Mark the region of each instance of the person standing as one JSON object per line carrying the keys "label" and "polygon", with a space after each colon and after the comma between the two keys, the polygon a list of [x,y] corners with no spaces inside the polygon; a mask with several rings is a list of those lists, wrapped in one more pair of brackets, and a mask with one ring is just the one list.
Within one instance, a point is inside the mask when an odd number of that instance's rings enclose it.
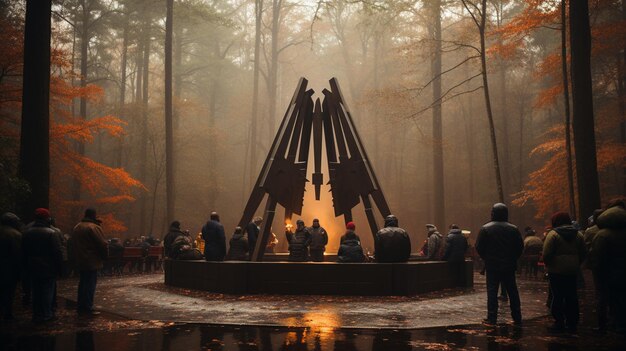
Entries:
{"label": "person standing", "polygon": [[311,235],[311,239],[310,250],[311,261],[316,262],[324,262],[324,257],[325,247],[328,242],[328,236],[326,231],[319,223],[319,219],[315,218],[312,225],[309,229]]}
{"label": "person standing", "polygon": [[245,229],[245,234],[247,234],[247,238],[249,247],[250,258],[251,257],[256,247],[256,243],[260,232],[260,225],[264,219],[262,217],[258,216],[253,218],[252,222],[247,225]]}
{"label": "person standing", "polygon": [[39,323],[53,320],[55,319],[53,303],[54,291],[56,280],[62,269],[62,255],[61,244],[58,236],[54,229],[50,228],[50,214],[47,208],[38,208],[35,212],[35,221],[29,224],[22,237],[23,260],[25,268],[29,273],[32,292],[33,322]]}
{"label": "person standing", "polygon": [[204,255],[206,261],[223,261],[226,254],[226,246],[225,231],[223,226],[220,222],[220,218],[217,212],[212,212],[210,216],[210,220],[202,227],[202,237],[204,241]]}
{"label": "person standing", "polygon": [[73,229],[72,234],[73,250],[76,268],[79,273],[80,278],[78,287],[77,312],[81,314],[92,315],[96,315],[100,313],[94,310],[94,300],[97,282],[97,276],[98,270],[103,268],[104,263],[107,259],[108,255],[108,244],[104,236],[100,221],[94,208],[87,208],[84,213],[84,217]]}
{"label": "person standing", "polygon": [[453,263],[461,263],[465,262],[465,254],[468,248],[468,244],[467,240],[463,234],[462,231],[457,225],[453,224],[447,236],[446,243],[446,247],[445,252],[442,258],[445,262],[446,261]]}
{"label": "person standing", "polygon": [[407,262],[410,256],[411,248],[410,239],[407,232],[398,226],[398,219],[393,215],[388,215],[385,219],[385,227],[377,232],[375,238],[375,256],[376,262],[383,263],[396,263]]}
{"label": "person standing", "polygon": [[482,226],[476,241],[476,250],[485,263],[487,290],[487,307],[488,311],[487,317],[483,322],[488,325],[493,325],[497,324],[498,306],[498,287],[502,284],[508,294],[512,318],[516,327],[522,324],[521,304],[515,277],[517,262],[523,252],[523,242],[521,234],[516,226],[508,222],[508,207],[502,203],[497,203],[492,206],[491,221]]}
{"label": "person standing", "polygon": [[297,220],[296,225],[296,230],[294,234],[289,230],[286,231],[286,236],[289,246],[288,245],[289,255],[289,261],[300,262],[304,262],[308,261],[309,255],[309,246],[311,242],[311,235],[305,225],[303,220]]}
{"label": "person standing", "polygon": [[592,253],[594,265],[602,284],[607,290],[611,324],[615,326],[615,331],[621,334],[626,334],[626,278],[626,254],[626,212],[624,200],[617,200],[612,202],[604,212],[598,216],[597,221],[598,228],[600,229],[592,243]]}
{"label": "person standing", "polygon": [[580,267],[586,256],[586,251],[583,235],[573,226],[569,214],[562,212],[556,212],[551,219],[553,229],[547,234],[543,249],[543,258],[547,269],[550,286],[553,295],[550,308],[555,322],[548,330],[552,332],[563,332],[566,326],[570,332],[576,332],[579,319],[579,308],[577,292],[577,277]]}
{"label": "person standing", "polygon": [[428,231],[427,238],[427,243],[425,255],[428,260],[441,260],[442,255],[443,239],[442,235],[438,231],[435,225],[431,224],[427,224],[426,227]]}
{"label": "person standing", "polygon": [[0,308],[0,317],[7,321],[13,320],[12,308],[16,287],[20,277],[22,262],[22,250],[21,245],[22,241],[21,226],[21,220],[14,213],[6,212],[0,218],[0,278]]}
{"label": "person standing", "polygon": [[524,239],[524,247],[522,259],[523,265],[525,270],[525,274],[527,277],[531,276],[537,279],[538,273],[538,265],[542,250],[543,250],[543,243],[541,239],[536,236],[536,232],[531,227],[527,227],[525,230],[526,235]]}

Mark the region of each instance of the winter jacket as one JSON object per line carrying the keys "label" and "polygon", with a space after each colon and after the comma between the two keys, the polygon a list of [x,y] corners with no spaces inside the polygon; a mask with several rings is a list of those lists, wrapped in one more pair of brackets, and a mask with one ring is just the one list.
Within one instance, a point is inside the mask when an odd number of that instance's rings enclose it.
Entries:
{"label": "winter jacket", "polygon": [[350,240],[346,240],[341,244],[338,252],[338,256],[337,260],[341,263],[360,263],[365,261],[365,257],[361,246],[359,241],[355,239]]}
{"label": "winter jacket", "polygon": [[503,271],[515,271],[517,262],[523,251],[523,241],[520,233],[517,227],[508,222],[508,208],[503,204],[494,204],[492,210],[491,221],[482,226],[476,241],[476,250],[485,263],[486,270]]}
{"label": "winter jacket", "polygon": [[586,255],[586,250],[583,236],[573,225],[566,225],[555,228],[548,233],[543,248],[543,260],[549,273],[573,276],[577,275],[580,269],[580,266],[584,260]]}
{"label": "winter jacket", "polygon": [[238,260],[243,261],[248,260],[249,247],[249,243],[247,238],[241,233],[235,233],[229,242],[229,249],[227,257],[228,260]]}
{"label": "winter jacket", "polygon": [[310,250],[325,251],[325,247],[328,242],[328,237],[327,233],[324,228],[320,226],[316,227],[313,226],[308,228],[311,235],[311,239]]}
{"label": "winter jacket", "polygon": [[165,236],[163,240],[164,251],[164,255],[167,257],[171,257],[171,251],[173,242],[180,236],[184,235],[184,233],[178,228],[174,227],[170,227],[168,232]]}
{"label": "winter jacket", "polygon": [[210,220],[202,227],[202,237],[205,241],[204,252],[205,259],[208,261],[223,261],[225,257],[226,253],[225,231],[223,225],[219,222],[215,220]]}
{"label": "winter jacket", "polygon": [[251,222],[246,226],[245,231],[247,234],[247,240],[249,244],[249,250],[251,254],[255,249],[257,240],[260,232],[260,228],[253,222]]}
{"label": "winter jacket", "polygon": [[13,283],[19,281],[22,263],[22,235],[19,230],[20,225],[19,218],[15,215],[11,213],[4,213],[0,219],[0,277],[4,277],[0,280],[0,284],[9,283]]}
{"label": "winter jacket", "polygon": [[199,260],[203,258],[202,255],[198,249],[193,248],[191,237],[186,235],[181,235],[176,238],[172,244],[171,252],[171,258],[175,260]]}
{"label": "winter jacket", "polygon": [[343,234],[340,239],[340,245],[344,243],[347,240],[355,240],[359,242],[360,243],[361,242],[360,238],[355,232],[351,230],[347,230],[346,233]]}
{"label": "winter jacket", "polygon": [[456,263],[465,261],[465,254],[468,248],[468,243],[466,238],[462,233],[461,229],[452,229],[448,234],[446,241],[446,247],[445,252],[442,259],[446,261]]}
{"label": "winter jacket", "polygon": [[288,248],[289,252],[289,261],[303,262],[308,261],[309,257],[309,246],[311,242],[311,234],[309,233],[307,228],[303,229],[295,232],[296,233],[286,232],[287,240],[289,244]]}
{"label": "winter jacket", "polygon": [[434,231],[427,239],[427,255],[426,257],[430,260],[441,260],[442,256],[443,248],[443,237],[438,231]]}
{"label": "winter jacket", "polygon": [[597,271],[606,275],[608,283],[612,286],[623,290],[626,286],[626,210],[619,207],[612,207],[603,212],[598,218],[597,224],[600,229],[593,242],[592,247],[593,262]]}
{"label": "winter jacket", "polygon": [[62,254],[61,245],[58,237],[56,233],[49,225],[47,221],[37,220],[28,225],[22,236],[22,258],[29,275],[33,277],[48,278],[56,278],[60,273],[62,269]]}
{"label": "winter jacket", "polygon": [[108,255],[108,245],[106,241],[99,221],[89,218],[85,218],[74,227],[72,234],[72,240],[74,260],[77,270],[82,271],[97,270],[103,268],[103,264]]}
{"label": "winter jacket", "polygon": [[538,237],[534,235],[528,235],[524,240],[524,245],[523,254],[524,256],[535,255],[539,256],[541,253],[543,249],[543,241]]}
{"label": "winter jacket", "polygon": [[410,239],[407,232],[403,229],[398,227],[398,220],[394,217],[385,219],[385,227],[376,233],[375,248],[375,257],[377,262],[384,263],[407,262],[410,256],[411,248]]}

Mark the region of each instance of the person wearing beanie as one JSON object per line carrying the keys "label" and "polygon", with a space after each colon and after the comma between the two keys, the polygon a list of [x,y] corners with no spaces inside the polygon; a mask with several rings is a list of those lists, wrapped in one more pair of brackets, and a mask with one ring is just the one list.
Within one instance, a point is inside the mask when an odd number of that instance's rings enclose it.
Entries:
{"label": "person wearing beanie", "polygon": [[354,222],[348,222],[346,225],[346,232],[341,236],[340,241],[340,245],[345,243],[344,242],[347,240],[355,240],[360,244],[361,243],[360,238],[355,232],[356,227]]}
{"label": "person wearing beanie", "polygon": [[97,219],[96,209],[88,208],[85,212],[84,218],[74,227],[72,233],[73,251],[76,269],[79,271],[80,277],[78,289],[77,312],[81,314],[92,315],[100,314],[94,310],[94,299],[97,282],[97,271],[103,268],[103,265],[108,256],[108,244],[104,236],[101,226],[101,221]]}
{"label": "person wearing beanie", "polygon": [[165,257],[171,258],[172,256],[171,249],[172,251],[172,245],[176,239],[180,236],[185,235],[180,228],[181,224],[179,221],[173,221],[170,226],[168,232],[165,236],[163,240],[164,252]]}
{"label": "person wearing beanie", "polygon": [[565,212],[557,212],[551,217],[552,229],[547,235],[543,248],[543,258],[547,269],[550,286],[553,296],[550,308],[555,323],[548,330],[552,332],[562,332],[567,328],[571,332],[576,332],[579,319],[579,306],[577,292],[577,277],[580,267],[586,256],[586,249],[583,235],[573,226],[569,214]]}
{"label": "person wearing beanie", "polygon": [[297,220],[295,233],[292,233],[290,229],[286,231],[286,236],[289,246],[288,245],[289,255],[289,261],[300,262],[304,262],[308,261],[309,257],[309,248],[311,241],[311,235],[308,229],[305,225],[303,220]]}
{"label": "person wearing beanie", "polygon": [[29,224],[22,237],[23,262],[25,262],[25,270],[27,270],[32,290],[32,313],[33,322],[39,323],[53,320],[56,318],[54,312],[53,302],[56,280],[62,270],[62,252],[60,240],[55,230],[50,227],[50,212],[44,208],[39,208],[35,210],[35,220]]}
{"label": "person wearing beanie", "polygon": [[325,247],[328,242],[328,236],[326,230],[320,226],[319,219],[315,218],[311,227],[308,228],[311,235],[310,253],[311,261],[316,262],[324,262],[324,257]]}
{"label": "person wearing beanie", "polygon": [[7,321],[13,320],[13,316],[12,309],[16,287],[20,278],[22,258],[21,246],[22,242],[21,225],[21,221],[17,215],[7,212],[0,217],[0,269],[0,295],[0,317]]}

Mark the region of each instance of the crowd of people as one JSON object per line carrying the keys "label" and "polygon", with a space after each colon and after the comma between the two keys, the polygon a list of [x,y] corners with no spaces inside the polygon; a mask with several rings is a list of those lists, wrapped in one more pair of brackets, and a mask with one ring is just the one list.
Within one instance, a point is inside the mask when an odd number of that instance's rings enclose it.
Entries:
{"label": "crowd of people", "polygon": [[[584,233],[566,212],[557,212],[551,218],[551,224],[540,238],[530,226],[525,228],[523,237],[518,228],[510,222],[507,205],[496,203],[491,210],[491,220],[482,227],[476,238],[475,251],[484,265],[487,289],[487,317],[483,322],[488,325],[496,325],[498,313],[498,290],[508,299],[514,325],[522,326],[522,309],[516,279],[517,274],[537,278],[542,265],[549,281],[549,295],[547,303],[554,319],[550,332],[576,332],[579,320],[578,289],[582,269],[591,269],[597,300],[597,331],[601,333],[611,330],[624,333],[626,329],[626,207],[623,200],[615,200],[602,210],[596,210],[588,220],[588,227]],[[61,233],[47,209],[39,207],[34,214],[34,221],[24,226],[14,213],[5,213],[0,218],[0,310],[3,320],[13,319],[12,308],[17,284],[22,280],[23,302],[32,304],[33,322],[43,322],[55,319],[56,279],[73,269],[79,277],[77,312],[89,315],[97,314],[93,307],[98,274],[113,257],[122,257],[125,247],[138,247],[145,251],[162,243],[152,237],[126,240],[122,245],[118,239],[106,240],[94,208],[87,209],[82,220],[74,227],[70,235]],[[218,213],[213,212],[196,239],[182,229],[179,221],[172,222],[162,244],[165,257],[177,260],[201,260],[214,261],[235,260],[246,261],[263,252],[272,252],[279,239],[272,232],[267,240],[260,240],[262,217],[255,217],[245,228],[236,227],[227,248],[225,230]],[[354,222],[348,222],[340,239],[337,263],[360,263],[364,262],[397,263],[407,262],[411,254],[411,243],[408,233],[402,228],[394,215],[387,215],[382,229],[375,234],[375,250],[372,257],[364,251]],[[329,237],[317,218],[308,227],[303,220],[297,220],[295,228],[288,225],[285,232],[290,262],[322,262]],[[450,225],[446,236],[441,235],[434,224],[426,224],[427,237],[419,253],[425,260],[447,261],[453,264],[464,263],[469,251],[468,234],[457,225]]]}

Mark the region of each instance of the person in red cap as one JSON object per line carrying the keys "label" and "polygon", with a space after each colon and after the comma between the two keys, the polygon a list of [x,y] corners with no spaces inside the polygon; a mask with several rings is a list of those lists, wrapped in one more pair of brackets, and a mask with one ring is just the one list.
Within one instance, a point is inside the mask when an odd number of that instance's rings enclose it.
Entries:
{"label": "person in red cap", "polygon": [[342,244],[347,240],[354,240],[358,241],[360,246],[360,238],[355,232],[355,226],[354,222],[348,222],[346,225],[346,230],[345,234],[342,235],[340,239],[340,245]]}
{"label": "person in red cap", "polygon": [[37,323],[55,320],[53,303],[54,291],[56,283],[56,279],[61,272],[62,266],[62,252],[60,240],[55,230],[51,228],[50,221],[50,214],[48,210],[44,208],[38,208],[35,212],[35,220],[29,224],[23,234],[22,241],[23,259],[32,287],[32,295],[33,321]]}

